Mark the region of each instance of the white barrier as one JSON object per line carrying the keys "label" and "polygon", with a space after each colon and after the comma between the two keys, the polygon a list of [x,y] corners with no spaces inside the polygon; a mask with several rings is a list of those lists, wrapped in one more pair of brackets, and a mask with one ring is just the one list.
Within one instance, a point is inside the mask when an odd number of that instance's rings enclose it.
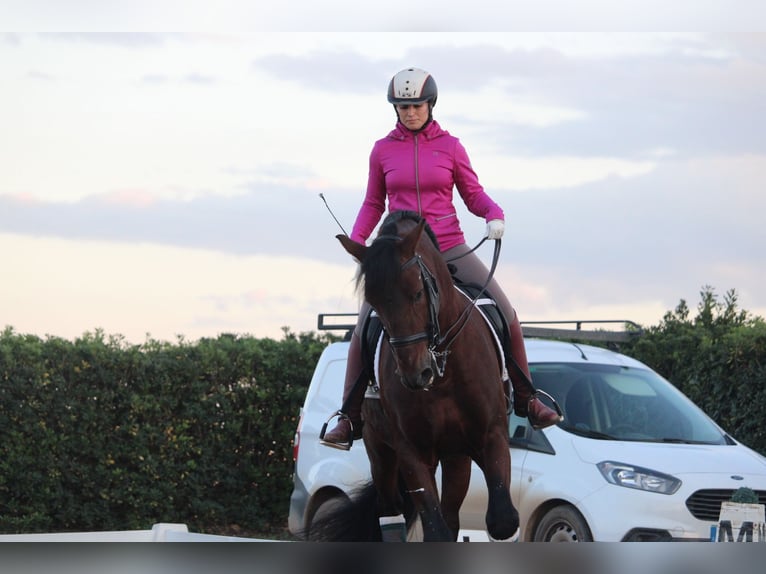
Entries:
{"label": "white barrier", "polygon": [[187,524],[165,523],[157,523],[152,526],[151,530],[113,531],[89,532],[53,533],[0,535],[0,542],[273,542],[270,540],[205,534],[189,532]]}

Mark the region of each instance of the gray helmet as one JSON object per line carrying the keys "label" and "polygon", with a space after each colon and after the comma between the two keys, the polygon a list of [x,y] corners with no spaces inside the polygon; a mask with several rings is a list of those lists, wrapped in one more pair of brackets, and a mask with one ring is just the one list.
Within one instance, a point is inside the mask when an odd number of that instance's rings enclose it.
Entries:
{"label": "gray helmet", "polygon": [[434,79],[427,71],[417,68],[407,68],[394,75],[389,84],[388,91],[388,102],[394,104],[416,104],[428,101],[431,108],[435,105],[438,93],[437,87]]}

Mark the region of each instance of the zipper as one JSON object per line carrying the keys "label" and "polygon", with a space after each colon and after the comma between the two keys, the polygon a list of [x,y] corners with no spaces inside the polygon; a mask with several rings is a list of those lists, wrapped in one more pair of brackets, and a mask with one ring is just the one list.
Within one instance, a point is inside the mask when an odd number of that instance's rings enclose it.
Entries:
{"label": "zipper", "polygon": [[414,160],[415,182],[415,186],[417,197],[418,213],[421,217],[423,216],[419,180],[418,146],[419,134],[414,134]]}

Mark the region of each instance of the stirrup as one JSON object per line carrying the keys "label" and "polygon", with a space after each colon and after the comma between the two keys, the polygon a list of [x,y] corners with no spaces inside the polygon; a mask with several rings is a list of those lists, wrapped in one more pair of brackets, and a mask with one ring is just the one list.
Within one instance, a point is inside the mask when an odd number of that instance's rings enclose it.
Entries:
{"label": "stirrup", "polygon": [[[329,417],[323,425],[319,434],[319,440],[321,445],[346,451],[351,449],[354,439],[354,426],[348,414],[338,410]],[[338,416],[340,421],[344,419],[348,421],[350,428],[348,439],[345,443],[338,443],[326,441],[324,439],[329,422]]]}
{"label": "stirrup", "polygon": [[[541,395],[549,399],[551,403],[553,408],[556,412],[559,418],[559,422],[564,421],[564,416],[562,411],[556,400],[552,396],[546,392],[536,388],[530,397],[527,402],[527,413],[529,413],[529,404],[536,398]],[[533,428],[537,429],[533,424]]]}

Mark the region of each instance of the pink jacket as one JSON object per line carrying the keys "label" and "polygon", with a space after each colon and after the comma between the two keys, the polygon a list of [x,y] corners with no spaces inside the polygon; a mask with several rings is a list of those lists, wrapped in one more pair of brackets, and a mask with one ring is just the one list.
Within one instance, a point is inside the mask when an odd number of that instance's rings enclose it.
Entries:
{"label": "pink jacket", "polygon": [[458,139],[442,129],[436,121],[431,121],[422,132],[415,134],[398,122],[395,128],[384,138],[375,143],[370,155],[367,191],[352,230],[351,239],[364,244],[380,220],[385,210],[387,199],[389,211],[411,210],[423,215],[437,236],[442,252],[465,242],[453,201],[453,188],[457,189],[469,211],[484,220],[504,219],[504,212],[485,192],[472,167],[466,151]]}

